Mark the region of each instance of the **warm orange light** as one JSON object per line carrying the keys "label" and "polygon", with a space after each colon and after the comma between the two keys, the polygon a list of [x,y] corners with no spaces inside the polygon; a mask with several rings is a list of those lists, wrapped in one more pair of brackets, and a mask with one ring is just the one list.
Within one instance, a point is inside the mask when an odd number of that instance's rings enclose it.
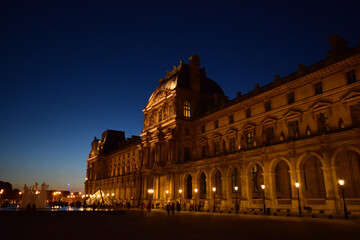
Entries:
{"label": "warm orange light", "polygon": [[214,192],[216,192],[216,187],[213,187],[212,190]]}
{"label": "warm orange light", "polygon": [[179,193],[181,194],[182,193],[182,189],[179,189]]}
{"label": "warm orange light", "polygon": [[299,188],[300,185],[299,182],[295,182],[295,187],[298,188]]}
{"label": "warm orange light", "polygon": [[265,185],[263,184],[262,183],[261,187],[264,191],[265,188]]}
{"label": "warm orange light", "polygon": [[235,186],[234,189],[236,191],[238,191],[238,186]]}
{"label": "warm orange light", "polygon": [[343,186],[345,183],[346,182],[342,179],[338,179],[340,180],[338,181],[341,186]]}
{"label": "warm orange light", "polygon": [[165,194],[169,194],[169,191],[168,190],[164,191],[167,193]]}
{"label": "warm orange light", "polygon": [[198,191],[198,189],[196,188],[194,190],[196,194]]}

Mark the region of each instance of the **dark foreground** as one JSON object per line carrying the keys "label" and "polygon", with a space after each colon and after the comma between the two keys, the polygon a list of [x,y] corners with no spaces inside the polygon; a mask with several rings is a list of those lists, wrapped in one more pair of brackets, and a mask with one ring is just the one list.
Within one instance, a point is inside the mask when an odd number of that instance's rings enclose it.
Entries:
{"label": "dark foreground", "polygon": [[0,212],[0,239],[102,239],[218,239],[307,239],[360,239],[360,220],[351,220],[285,217],[225,214],[201,213],[195,213],[183,212],[179,215],[169,216],[164,212],[156,211],[149,213],[137,211],[120,211],[104,212],[100,211],[90,212],[37,212]]}

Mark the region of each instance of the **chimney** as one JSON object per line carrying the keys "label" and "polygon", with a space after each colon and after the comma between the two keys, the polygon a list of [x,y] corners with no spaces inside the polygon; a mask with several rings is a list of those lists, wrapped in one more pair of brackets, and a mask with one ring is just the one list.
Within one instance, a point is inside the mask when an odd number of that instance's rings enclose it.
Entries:
{"label": "chimney", "polygon": [[190,73],[190,80],[191,88],[195,91],[200,91],[200,57],[196,55],[194,55],[189,58],[190,62],[189,61]]}
{"label": "chimney", "polygon": [[328,37],[328,41],[330,42],[331,46],[331,50],[327,52],[327,58],[333,57],[334,56],[346,50],[348,47],[349,42],[338,35],[334,34]]}

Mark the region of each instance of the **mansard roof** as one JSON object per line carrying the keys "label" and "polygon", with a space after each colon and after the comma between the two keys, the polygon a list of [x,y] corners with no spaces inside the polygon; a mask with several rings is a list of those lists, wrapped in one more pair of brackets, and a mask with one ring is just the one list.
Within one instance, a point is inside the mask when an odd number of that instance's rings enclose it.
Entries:
{"label": "mansard roof", "polygon": [[[221,96],[225,96],[225,95],[222,89],[215,81],[211,79],[206,76],[205,68],[200,68],[200,59],[197,55],[193,55],[195,56],[189,57],[191,63],[187,64],[180,60],[180,66],[175,66],[171,72],[167,72],[167,76],[161,79],[159,85],[149,98],[149,101],[155,94],[157,92],[162,89],[167,90],[174,90],[178,88],[186,89],[190,90],[194,90],[191,82],[199,80],[200,84],[199,85],[200,89],[198,89],[199,92],[206,95],[210,95],[217,94]],[[198,71],[199,76],[192,76],[195,74],[191,71]]]}

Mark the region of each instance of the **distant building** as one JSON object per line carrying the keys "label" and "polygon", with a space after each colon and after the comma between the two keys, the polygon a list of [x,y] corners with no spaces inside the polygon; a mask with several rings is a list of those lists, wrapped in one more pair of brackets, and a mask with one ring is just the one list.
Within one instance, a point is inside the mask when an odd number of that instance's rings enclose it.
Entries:
{"label": "distant building", "polygon": [[[342,213],[342,199],[338,181],[341,177],[346,182],[344,186],[348,209],[353,212],[360,211],[360,80],[360,45],[348,49],[348,42],[336,35],[328,37],[332,47],[324,60],[308,67],[300,64],[297,72],[283,78],[275,76],[274,81],[263,87],[256,84],[252,91],[243,95],[239,92],[234,100],[228,100],[217,83],[206,77],[205,69],[200,67],[200,58],[196,55],[191,57],[188,65],[182,61],[162,79],[143,110],[144,114],[144,127],[140,136],[126,139],[124,132],[111,130],[104,131],[101,139],[94,139],[87,163],[87,179],[85,183],[86,194],[92,194],[100,189],[109,194],[115,193],[113,198],[119,201],[130,201],[136,205],[141,201],[147,202],[151,198],[153,202],[162,205],[167,201],[181,201],[188,206],[196,200],[196,205],[201,204],[205,210],[212,209],[215,201],[217,211],[234,209],[236,198],[240,201],[240,211],[263,210],[263,192],[261,185],[265,185],[266,207],[276,211],[288,210],[298,212],[298,197],[295,182],[301,183],[299,189],[302,208],[312,209],[313,213]],[[154,193],[149,196],[148,189],[153,189]]]}

